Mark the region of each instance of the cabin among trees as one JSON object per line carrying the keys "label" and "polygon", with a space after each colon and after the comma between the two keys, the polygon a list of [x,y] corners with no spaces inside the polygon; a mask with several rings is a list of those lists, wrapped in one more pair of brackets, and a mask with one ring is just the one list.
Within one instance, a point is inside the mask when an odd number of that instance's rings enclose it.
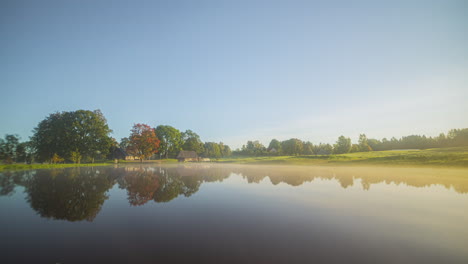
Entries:
{"label": "cabin among trees", "polygon": [[126,152],[123,148],[120,148],[116,147],[111,150],[109,156],[108,154],[108,158],[122,160],[128,160],[132,161],[134,160],[138,160],[140,159],[136,156],[131,155]]}
{"label": "cabin among trees", "polygon": [[194,151],[187,151],[181,150],[183,151],[180,151],[177,157],[178,161],[181,162],[197,162],[199,159],[198,154]]}

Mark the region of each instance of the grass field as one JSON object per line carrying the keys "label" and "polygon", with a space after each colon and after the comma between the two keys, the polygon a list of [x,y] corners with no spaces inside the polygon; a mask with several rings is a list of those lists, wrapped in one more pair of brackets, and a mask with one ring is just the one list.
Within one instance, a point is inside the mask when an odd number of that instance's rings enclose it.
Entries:
{"label": "grass field", "polygon": [[226,159],[221,159],[217,162],[224,163],[253,164],[270,164],[325,165],[374,165],[397,166],[436,166],[459,167],[468,167],[468,147],[457,147],[455,148],[446,148],[419,150],[404,150],[382,151],[364,152],[343,154],[326,156],[327,155],[287,156],[253,157],[238,157]]}
{"label": "grass field", "polygon": [[[408,166],[412,167],[417,166],[432,167],[430,166],[445,167],[464,167],[468,168],[468,147],[457,147],[455,148],[444,148],[420,150],[404,150],[382,151],[364,152],[343,154],[326,156],[327,155],[281,156],[255,157],[234,157],[226,159],[219,159],[216,163],[251,164],[273,164],[296,165],[342,165],[351,166],[355,165],[404,166]],[[19,170],[36,169],[59,168],[76,167],[99,166],[107,166],[114,165],[113,161],[103,163],[85,164],[22,164],[0,165],[0,171],[5,170]],[[166,159],[164,160],[154,160],[144,161],[145,164],[168,164],[177,163],[177,159]],[[139,161],[119,161],[120,164],[139,164]]]}

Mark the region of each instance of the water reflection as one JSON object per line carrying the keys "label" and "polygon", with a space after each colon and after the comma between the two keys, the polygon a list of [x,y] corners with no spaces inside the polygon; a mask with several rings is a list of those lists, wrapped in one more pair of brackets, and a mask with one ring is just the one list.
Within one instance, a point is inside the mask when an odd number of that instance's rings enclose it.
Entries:
{"label": "water reflection", "polygon": [[465,170],[453,169],[351,168],[267,166],[207,165],[187,165],[183,166],[153,167],[138,166],[87,168],[79,168],[44,170],[11,172],[4,172],[0,174],[0,195],[7,196],[14,194],[16,185],[24,187],[27,203],[42,217],[52,219],[72,221],[93,221],[108,198],[108,191],[116,184],[121,189],[126,190],[129,204],[133,206],[141,206],[151,201],[158,203],[167,203],[180,196],[189,197],[198,192],[204,182],[220,182],[228,178],[232,175],[239,175],[249,183],[256,183],[269,184],[264,180],[269,179],[274,186],[283,183],[293,186],[299,186],[307,182],[312,182],[317,179],[332,181],[337,181],[342,188],[347,188],[354,185],[355,181],[359,179],[363,190],[370,190],[374,184],[386,184],[405,185],[415,187],[429,187],[435,185],[439,185],[461,194],[468,194],[468,178]]}
{"label": "water reflection", "polygon": [[27,193],[27,200],[35,211],[42,217],[71,221],[93,220],[99,212],[104,202],[109,197],[105,194],[113,185],[113,180],[108,170],[99,170],[74,168],[65,170],[53,170],[49,171],[43,170],[37,171],[36,174],[25,182],[25,189]]}
{"label": "water reflection", "polygon": [[276,185],[280,183],[285,183],[292,186],[299,186],[307,182],[311,182],[317,179],[326,180],[334,180],[338,181],[341,187],[345,189],[354,185],[354,181],[360,180],[363,190],[369,190],[373,184],[378,184],[383,183],[388,184],[405,185],[413,187],[429,187],[435,185],[441,185],[448,189],[452,188],[458,193],[464,194],[468,193],[468,171],[465,169],[402,168],[352,167],[337,167],[333,168],[325,167],[280,166],[260,167],[262,166],[243,166],[239,167],[233,167],[232,171],[243,176],[249,183],[258,183],[269,177],[272,184]]}

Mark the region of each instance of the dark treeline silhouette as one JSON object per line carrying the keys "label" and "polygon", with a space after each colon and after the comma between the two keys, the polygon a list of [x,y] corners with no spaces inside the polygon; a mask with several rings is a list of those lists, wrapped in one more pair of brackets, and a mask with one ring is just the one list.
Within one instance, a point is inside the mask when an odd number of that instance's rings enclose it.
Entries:
{"label": "dark treeline silhouette", "polygon": [[370,168],[307,168],[292,166],[253,166],[231,165],[193,165],[162,167],[128,166],[112,168],[106,167],[82,167],[62,169],[17,171],[7,171],[0,174],[0,196],[8,196],[14,194],[16,186],[23,186],[26,194],[26,199],[32,208],[42,217],[52,219],[71,221],[93,221],[100,211],[104,203],[108,198],[108,191],[116,185],[127,192],[127,200],[131,206],[141,206],[150,202],[167,203],[180,196],[189,197],[198,192],[202,184],[208,182],[221,182],[234,174],[242,176],[248,183],[259,183],[267,178],[274,185],[282,183],[294,186],[298,186],[317,179],[324,180],[337,181],[342,188],[352,187],[358,179],[364,190],[369,190],[373,184],[403,184],[414,187],[427,187],[433,185],[440,185],[462,194],[468,193],[468,179],[455,170],[446,173],[445,177],[440,177],[439,172],[429,169],[418,169],[390,168],[386,170],[377,170]]}
{"label": "dark treeline silhouette", "polygon": [[219,159],[217,158],[228,157],[232,154],[244,156],[293,155],[325,155],[346,153],[402,149],[418,149],[468,146],[468,128],[462,129],[453,129],[436,137],[429,137],[422,135],[412,135],[400,138],[382,139],[368,139],[365,134],[361,134],[357,144],[353,144],[350,138],[341,135],[334,145],[323,143],[315,144],[311,142],[293,138],[283,141],[272,139],[267,148],[258,141],[249,141],[240,149],[232,152],[230,147],[221,142],[203,142],[198,134],[191,130],[181,131],[171,126],[165,125],[159,125],[154,128],[145,124],[135,124],[129,137],[122,138],[120,142],[109,136],[112,131],[108,126],[106,119],[101,111],[78,110],[67,112],[58,112],[51,114],[39,123],[33,131],[33,135],[29,141],[21,142],[17,135],[6,135],[4,139],[0,139],[0,158],[4,163],[23,162],[27,163],[38,162],[60,163],[65,162],[79,163],[110,159],[124,159],[128,157],[141,160],[148,159],[176,158],[180,150],[193,151],[202,157]]}
{"label": "dark treeline silhouette", "polygon": [[324,155],[374,151],[406,149],[421,149],[434,148],[457,147],[468,146],[468,128],[463,129],[452,129],[446,134],[442,133],[436,137],[429,137],[422,135],[412,135],[403,137],[399,139],[393,137],[389,140],[385,138],[381,140],[375,139],[368,139],[365,134],[361,134],[357,144],[352,144],[351,139],[343,136],[340,136],[334,145],[322,143],[314,144],[309,141],[305,141],[295,138],[283,141],[273,139],[267,147],[262,144],[258,141],[249,141],[240,149],[233,151],[233,155],[248,156],[290,155]]}

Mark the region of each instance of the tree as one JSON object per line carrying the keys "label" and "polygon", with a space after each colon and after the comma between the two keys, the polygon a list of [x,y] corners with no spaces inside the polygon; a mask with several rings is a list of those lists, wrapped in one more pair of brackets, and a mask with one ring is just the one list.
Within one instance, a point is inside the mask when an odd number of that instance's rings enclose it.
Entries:
{"label": "tree", "polygon": [[64,157],[68,157],[72,151],[77,151],[83,157],[93,161],[99,155],[105,155],[109,150],[111,143],[111,139],[109,135],[111,131],[108,126],[105,118],[100,110],[91,111],[85,110],[78,110],[76,111],[56,113],[51,114],[45,119],[40,122],[37,127],[33,130],[34,134],[31,139],[36,150],[37,157],[41,161],[50,160],[54,154]]}
{"label": "tree", "polygon": [[221,153],[222,158],[223,157],[227,157],[231,156],[232,152],[230,147],[228,145],[224,145],[221,141],[220,143],[220,147],[222,144],[222,149],[220,149]]}
{"label": "tree", "polygon": [[303,143],[303,150],[302,154],[307,155],[313,155],[314,153],[313,149],[313,145],[310,141],[306,141],[308,142]]}
{"label": "tree", "polygon": [[459,147],[460,146],[468,146],[468,128],[464,128],[466,129],[453,129],[449,131],[447,135],[447,139],[449,142],[449,146]]}
{"label": "tree", "polygon": [[125,137],[123,138],[122,138],[120,143],[119,144],[120,148],[125,149],[123,150],[127,149],[130,144],[130,142],[129,138]]}
{"label": "tree", "polygon": [[337,154],[349,153],[351,149],[352,145],[351,143],[351,139],[343,136],[340,136],[334,146],[334,153]]}
{"label": "tree", "polygon": [[365,134],[360,134],[358,144],[358,151],[365,152],[372,151],[372,148],[369,146],[368,141],[368,140]]}
{"label": "tree", "polygon": [[78,151],[72,151],[70,154],[70,159],[71,159],[73,163],[79,163],[77,164],[81,163],[82,156],[81,155]]}
{"label": "tree", "polygon": [[55,152],[50,161],[50,163],[54,164],[63,162],[65,160],[61,157],[56,153]]}
{"label": "tree", "polygon": [[317,155],[328,155],[332,154],[333,150],[333,148],[330,144],[326,144],[320,143],[319,145],[315,145],[313,148],[314,154]]}
{"label": "tree", "polygon": [[217,159],[221,157],[221,152],[218,144],[214,142],[206,142],[204,145],[205,153],[204,151],[203,156]]}
{"label": "tree", "polygon": [[268,149],[269,152],[271,153],[272,150],[276,150],[276,152],[275,152],[278,156],[282,151],[281,143],[280,141],[276,139],[272,139],[269,144]]}
{"label": "tree", "polygon": [[243,146],[241,151],[244,155],[251,156],[260,156],[266,154],[266,149],[264,145],[262,144],[257,140],[255,141],[248,141],[246,145]]}
{"label": "tree", "polygon": [[194,151],[198,154],[199,154],[203,153],[204,149],[204,147],[203,143],[200,138],[199,135],[194,132],[190,130],[186,130],[185,132],[181,133],[182,142],[183,142],[182,148],[183,150]]}
{"label": "tree", "polygon": [[142,160],[147,158],[158,152],[158,149],[160,145],[160,141],[156,135],[155,130],[149,126],[145,124],[135,124],[131,130],[131,134],[129,138],[129,145],[127,148],[127,152],[139,158],[142,163]]}
{"label": "tree", "polygon": [[7,163],[11,163],[16,160],[17,154],[17,150],[19,143],[19,137],[16,135],[7,134],[6,136],[5,134],[5,139],[0,139],[0,159],[2,159]]}
{"label": "tree", "polygon": [[351,150],[350,151],[351,153],[360,152],[361,150],[360,151],[360,146],[357,144],[352,144]]}
{"label": "tree", "polygon": [[166,158],[174,157],[178,154],[182,147],[182,135],[180,131],[175,128],[171,126],[165,125],[158,125],[155,130],[157,135],[160,140],[160,146],[159,150],[160,154]]}
{"label": "tree", "polygon": [[23,143],[19,143],[16,148],[15,155],[16,162],[27,162],[28,160],[28,148],[29,142],[21,142]]}
{"label": "tree", "polygon": [[284,154],[289,155],[300,155],[303,151],[303,142],[300,140],[295,138],[291,138],[291,139],[284,141],[281,143],[282,149]]}

